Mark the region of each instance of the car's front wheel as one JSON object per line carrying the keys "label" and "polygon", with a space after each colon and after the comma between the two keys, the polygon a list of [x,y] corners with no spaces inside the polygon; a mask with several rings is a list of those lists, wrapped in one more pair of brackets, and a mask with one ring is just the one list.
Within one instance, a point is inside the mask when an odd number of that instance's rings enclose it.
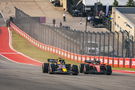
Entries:
{"label": "car's front wheel", "polygon": [[107,65],[106,68],[106,75],[111,75],[112,73],[112,67],[109,65]]}
{"label": "car's front wheel", "polygon": [[80,64],[80,73],[83,73],[84,71],[84,64]]}
{"label": "car's front wheel", "polygon": [[47,63],[43,63],[42,65],[42,69],[43,73],[48,73],[49,64]]}
{"label": "car's front wheel", "polygon": [[79,71],[78,70],[78,66],[77,65],[73,65],[72,68],[72,75],[78,75]]}

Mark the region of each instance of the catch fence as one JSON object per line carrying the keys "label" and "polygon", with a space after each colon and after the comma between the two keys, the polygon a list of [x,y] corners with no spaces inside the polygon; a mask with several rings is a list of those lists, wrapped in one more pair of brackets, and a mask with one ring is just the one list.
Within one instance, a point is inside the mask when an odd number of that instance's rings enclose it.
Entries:
{"label": "catch fence", "polygon": [[113,32],[95,32],[85,31],[85,32],[78,30],[68,29],[61,27],[56,27],[43,24],[40,23],[33,19],[34,18],[30,16],[19,9],[18,8],[14,8],[16,9],[16,14],[14,19],[13,22],[16,25],[22,30],[36,40],[45,44],[59,48],[69,52],[79,54],[93,56],[101,56],[116,57],[135,58],[135,46],[134,37],[130,36],[128,32],[127,31]]}

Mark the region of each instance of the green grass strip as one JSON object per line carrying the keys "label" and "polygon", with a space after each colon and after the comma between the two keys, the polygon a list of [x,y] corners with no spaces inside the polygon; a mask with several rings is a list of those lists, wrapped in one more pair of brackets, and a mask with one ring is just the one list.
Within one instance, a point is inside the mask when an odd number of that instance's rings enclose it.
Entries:
{"label": "green grass strip", "polygon": [[[13,48],[22,53],[34,59],[38,60],[42,62],[47,62],[47,59],[50,58],[56,58],[56,59],[60,57],[56,55],[49,52],[46,52],[32,45],[31,43],[21,36],[14,31],[12,31],[12,40],[13,38],[12,43]],[[119,70],[126,70],[135,71],[135,69],[129,68],[114,68],[112,69]],[[66,63],[75,64],[79,65],[79,63],[72,61],[66,59]]]}
{"label": "green grass strip", "polygon": [[119,68],[113,68],[113,70],[124,70],[131,71],[135,71],[135,69],[133,68],[121,68],[117,67]]}
{"label": "green grass strip", "polygon": [[[56,58],[56,59],[60,57],[56,55],[49,52],[44,51],[32,45],[31,43],[21,36],[14,31],[12,31],[12,44],[13,48],[19,52],[20,52],[34,59],[38,60],[42,62],[47,62],[47,59],[50,58]],[[66,63],[75,64],[80,64],[74,61],[66,60]]]}

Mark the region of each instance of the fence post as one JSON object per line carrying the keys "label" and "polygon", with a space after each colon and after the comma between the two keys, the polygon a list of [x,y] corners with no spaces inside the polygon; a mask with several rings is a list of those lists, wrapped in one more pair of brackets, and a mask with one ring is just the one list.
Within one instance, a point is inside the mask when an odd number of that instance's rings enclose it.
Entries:
{"label": "fence post", "polygon": [[122,57],[124,56],[123,53],[124,53],[123,49],[124,51],[124,32],[121,31],[122,37]]}
{"label": "fence post", "polygon": [[[106,33],[103,33],[103,54],[105,53],[105,35]],[[104,60],[104,57],[103,57],[103,64],[105,60]],[[103,55],[104,56],[104,55]]]}
{"label": "fence post", "polygon": [[99,38],[99,55],[100,57],[101,49],[101,40],[102,36],[101,38],[101,33],[98,32]]}
{"label": "fence post", "polygon": [[115,31],[115,32],[117,35],[117,56],[119,56],[119,33]]}
{"label": "fence post", "polygon": [[135,52],[134,47],[134,37],[132,36],[130,36],[131,47],[133,48],[130,48],[132,54],[131,54],[130,58],[134,58],[134,50]]}
{"label": "fence post", "polygon": [[84,56],[85,52],[85,37],[84,39],[85,35],[85,32],[81,32],[83,33],[83,40],[82,47],[83,51],[82,49],[83,53],[82,53]]}
{"label": "fence post", "polygon": [[112,51],[113,57],[112,66],[114,66],[114,52],[115,54],[114,43],[115,33],[113,32],[110,33],[113,35],[113,53]]}

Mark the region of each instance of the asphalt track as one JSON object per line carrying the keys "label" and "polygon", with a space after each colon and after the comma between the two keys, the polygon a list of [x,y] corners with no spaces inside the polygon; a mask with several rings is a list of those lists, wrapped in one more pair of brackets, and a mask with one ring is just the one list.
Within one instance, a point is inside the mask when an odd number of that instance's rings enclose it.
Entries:
{"label": "asphalt track", "polygon": [[[127,74],[117,73],[113,72],[113,74],[108,76],[106,75],[95,75],[87,74],[88,75],[81,74],[77,75],[79,76],[65,75],[57,75],[43,74],[40,65],[36,63],[36,65],[35,62],[37,61],[33,61],[28,58],[24,56],[23,55],[23,59],[22,59],[18,57],[22,57],[20,53],[18,53],[11,48],[10,43],[9,45],[6,43],[9,43],[9,34],[7,28],[3,27],[2,26],[2,31],[0,34],[0,51],[2,56],[0,56],[0,90],[115,90],[135,90],[135,74]],[[12,61],[5,58],[7,56],[9,57],[7,58],[13,59],[18,61],[22,61],[19,63],[24,63],[26,64],[21,64],[13,62]],[[26,65],[30,61],[33,65]]]}
{"label": "asphalt track", "polygon": [[133,74],[127,74],[113,73],[113,74],[109,76],[105,75],[95,75],[87,74],[89,75],[79,74],[79,76],[65,75],[57,75],[43,74],[41,70],[41,67],[37,66],[27,65],[15,63],[8,60],[0,56],[0,90],[134,90],[135,88],[135,75]]}

